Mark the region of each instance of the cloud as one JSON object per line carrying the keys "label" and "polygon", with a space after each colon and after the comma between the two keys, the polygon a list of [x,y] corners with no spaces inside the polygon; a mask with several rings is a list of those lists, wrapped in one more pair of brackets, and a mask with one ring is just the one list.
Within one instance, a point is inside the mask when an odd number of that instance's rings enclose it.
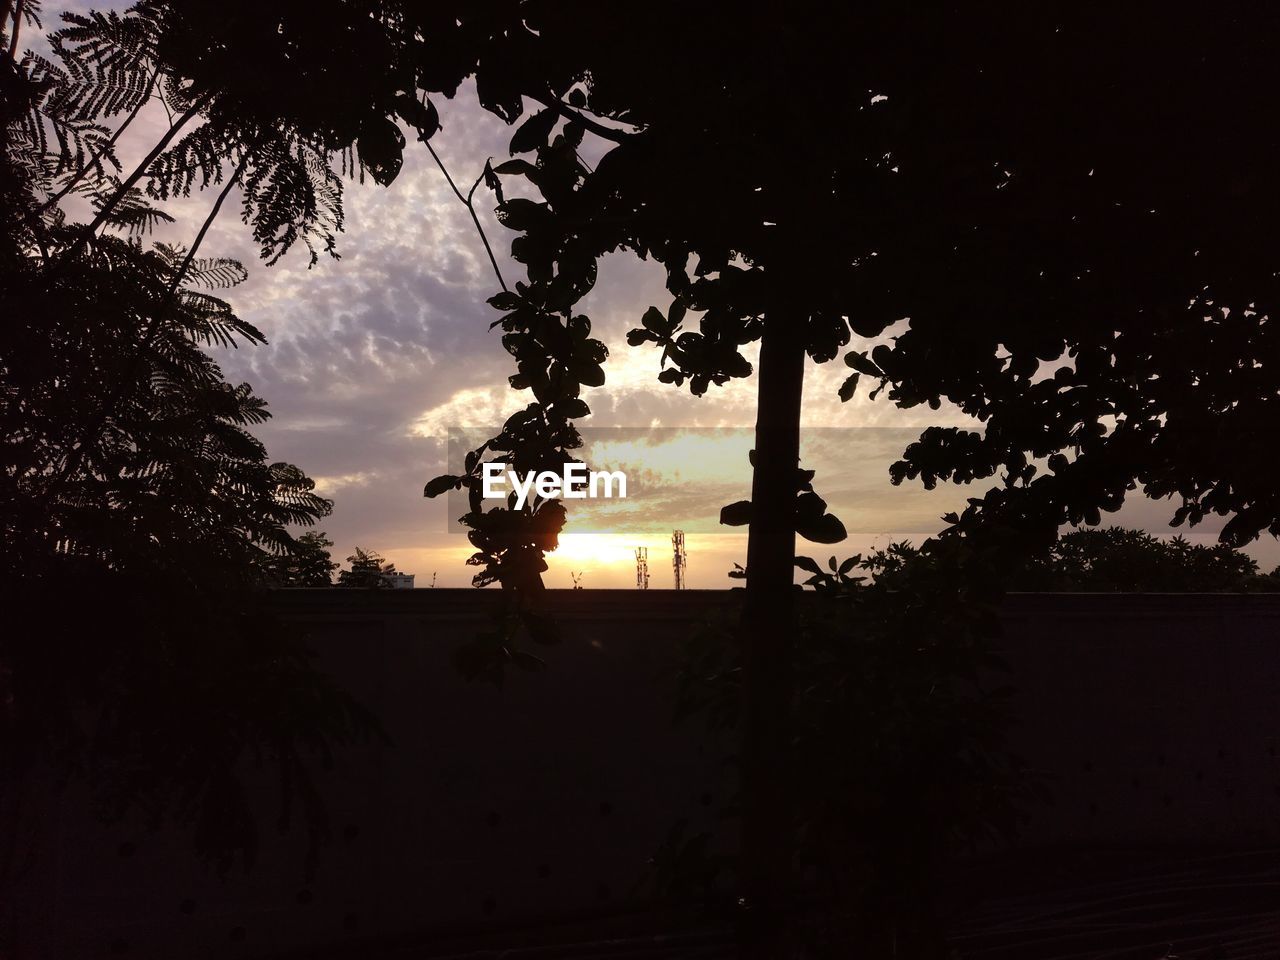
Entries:
{"label": "cloud", "polygon": [[[465,539],[448,533],[448,500],[424,501],[423,482],[446,469],[445,435],[450,427],[498,422],[530,400],[505,386],[513,366],[489,325],[496,315],[484,302],[499,286],[470,218],[421,144],[410,145],[400,177],[388,188],[348,182],[345,198],[347,229],[338,241],[342,260],[325,259],[309,270],[306,252],[297,249],[272,268],[264,267],[232,196],[200,254],[236,257],[250,266],[250,280],[226,294],[238,313],[265,332],[268,346],[216,352],[230,380],[248,380],[268,402],[275,417],[258,431],[273,457],[301,465],[337,505],[323,526],[337,542],[336,556],[345,557],[356,544],[379,550],[425,583],[436,569],[441,585],[464,585],[470,578]],[[892,488],[885,474],[888,462],[924,425],[964,423],[955,410],[900,410],[860,394],[843,405],[836,394],[849,370],[839,361],[808,366],[804,411],[806,464],[819,469],[818,488],[857,535],[843,553],[885,528],[923,531],[972,491],[956,487],[925,497],[918,487]],[[649,345],[631,349],[624,338],[648,306],[669,304],[659,266],[617,253],[604,258],[596,286],[581,306],[610,350],[605,388],[587,391],[592,427],[750,428],[754,421],[756,380],[735,381],[700,398],[656,381],[661,355]],[[625,524],[627,542],[639,541],[647,523],[661,544],[675,523],[710,530],[723,502],[748,495],[749,477],[741,449],[728,453],[707,448],[705,469],[695,469],[698,452],[685,451],[680,481],[638,451],[625,458],[652,498],[612,505],[600,523]],[[478,106],[469,84],[455,100],[438,102],[443,128],[432,141],[458,183],[469,189],[488,158],[505,156],[511,130]],[[724,571],[746,557],[743,534],[691,534],[691,583],[700,586],[725,586]],[[167,205],[178,222],[157,234],[167,242],[190,243],[214,200],[209,191]],[[145,110],[118,148],[126,168],[138,161],[167,124],[163,110]],[[507,255],[510,237],[492,215],[493,199],[482,185],[477,193],[480,218],[509,284],[522,275]],[[625,544],[609,563],[593,559],[587,586],[632,584]],[[1121,515],[1160,525],[1168,521],[1164,505],[1138,506]],[[911,427],[870,440],[847,430],[825,436],[821,428]],[[551,583],[567,586],[572,551],[552,560]],[[45,22],[55,26],[62,11],[104,4],[57,2],[45,5]],[[588,529],[597,520],[585,511],[569,529]],[[1258,549],[1274,564],[1280,552],[1271,541]]]}

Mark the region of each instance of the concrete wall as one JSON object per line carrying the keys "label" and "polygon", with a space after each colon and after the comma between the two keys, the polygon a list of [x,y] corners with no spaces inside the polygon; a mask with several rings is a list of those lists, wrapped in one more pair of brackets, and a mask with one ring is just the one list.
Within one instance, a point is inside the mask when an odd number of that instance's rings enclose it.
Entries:
{"label": "concrete wall", "polygon": [[[675,728],[666,682],[674,644],[703,615],[730,602],[726,592],[561,591],[553,599],[567,639],[547,652],[547,671],[511,674],[504,689],[462,681],[449,662],[454,647],[485,622],[489,592],[442,590],[363,592],[294,591],[279,596],[281,611],[308,625],[324,665],[378,712],[395,742],[349,750],[323,779],[334,829],[313,878],[305,874],[302,837],[266,837],[257,869],[220,880],[192,866],[187,838],[175,833],[101,828],[85,818],[73,793],[50,800],[47,851],[27,890],[28,933],[19,957],[258,957],[324,945],[491,930],[528,921],[615,912],[635,900],[650,859],[677,820],[714,832],[731,783],[722,762],[729,745],[708,740],[697,721]],[[1280,596],[1023,595],[1005,606],[1007,653],[1020,688],[1015,747],[1052,778],[1055,804],[1035,812],[1024,842],[1033,845],[1243,845],[1280,838],[1280,647]]]}

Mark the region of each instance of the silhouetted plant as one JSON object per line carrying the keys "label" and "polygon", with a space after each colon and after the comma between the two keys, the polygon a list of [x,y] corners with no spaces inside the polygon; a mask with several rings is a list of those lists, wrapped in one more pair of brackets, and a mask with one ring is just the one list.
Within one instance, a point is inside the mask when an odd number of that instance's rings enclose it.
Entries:
{"label": "silhouetted plant", "polygon": [[[1276,332],[1266,320],[1276,291],[1274,239],[1258,228],[1280,204],[1273,176],[1274,144],[1227,157],[1217,146],[1254,127],[1257,98],[1274,98],[1255,24],[1165,15],[1155,30],[1145,12],[1045,14],[1033,6],[958,7],[922,18],[893,5],[787,8],[741,7],[729,27],[721,11],[659,2],[628,9],[625,32],[568,4],[524,10],[526,26],[508,31],[502,68],[477,70],[481,102],[509,121],[521,114],[521,93],[540,103],[511,139],[512,159],[493,167],[500,220],[518,234],[511,246],[527,277],[491,300],[516,367],[511,383],[535,399],[496,439],[503,458],[532,422],[545,460],[571,456],[586,389],[603,384],[603,349],[577,305],[595,283],[600,256],[625,249],[664,267],[671,301],[647,311],[629,341],[659,348],[662,380],[698,393],[753,371],[742,347],[759,340],[761,372],[752,498],[725,519],[750,522],[743,670],[749,688],[744,763],[750,774],[747,846],[759,849],[746,898],[768,915],[787,846],[781,758],[786,750],[792,627],[790,591],[796,532],[821,541],[840,537],[797,462],[805,358],[829,362],[856,336],[841,399],[851,399],[864,379],[900,407],[951,405],[986,429],[929,427],[892,470],[893,482],[989,482],[949,524],[952,534],[1047,543],[1063,523],[1096,523],[1132,490],[1176,499],[1175,524],[1221,513],[1230,544],[1280,530],[1280,496],[1264,462],[1277,403]],[[474,562],[527,594],[550,537],[531,536],[537,502],[521,518],[499,519],[473,501],[469,519],[486,524]],[[654,51],[669,49],[673,23],[698,54],[654,67]],[[464,473],[428,490],[477,485],[481,448]],[[503,178],[519,178],[524,189],[501,191]],[[599,162],[583,162],[587,139]]]}
{"label": "silhouetted plant", "polygon": [[[159,197],[219,178],[225,157],[249,196],[245,212],[268,259],[298,240],[328,251],[341,222],[336,164],[390,183],[403,163],[402,119],[425,141],[439,128],[428,94],[452,95],[472,73],[479,103],[512,125],[535,103],[509,144],[512,158],[482,172],[527,278],[492,298],[520,388],[535,400],[467,461],[465,475],[432,481],[427,493],[468,485],[477,581],[508,586],[518,612],[536,608],[545,552],[557,546],[564,511],[536,500],[523,511],[482,510],[474,491],[481,455],[554,469],[579,447],[574,421],[590,413],[583,389],[603,385],[605,350],[577,305],[595,283],[600,256],[626,250],[662,265],[672,302],[645,313],[630,340],[661,348],[662,380],[695,393],[753,372],[741,348],[760,341],[760,396],[751,499],[726,519],[750,519],[744,635],[748,714],[744,762],[751,775],[748,847],[760,847],[747,900],[767,914],[787,844],[780,764],[787,741],[795,532],[831,541],[839,532],[797,465],[805,357],[826,363],[857,337],[841,399],[851,399],[864,377],[900,407],[950,405],[986,428],[928,428],[892,470],[893,482],[983,481],[992,487],[947,521],[953,535],[1049,543],[1063,523],[1096,524],[1132,490],[1177,500],[1175,524],[1224,515],[1224,543],[1280,532],[1280,497],[1266,463],[1277,401],[1275,299],[1276,144],[1250,134],[1273,93],[1266,26],[1249,17],[1202,18],[1182,11],[1077,7],[1051,16],[1035,5],[951,6],[924,17],[898,4],[845,5],[739,6],[730,21],[718,7],[658,2],[626,8],[626,29],[580,3],[358,4],[336,0],[274,4],[271,17],[243,0],[214,4],[147,1],[134,8],[142,29],[118,41],[109,22],[76,23],[88,63],[99,63],[93,36],[130,51],[155,23],[154,84],[175,110],[173,124],[144,163],[100,194],[98,220],[145,217],[132,204],[139,183]],[[87,128],[80,156],[110,146]],[[689,56],[668,58],[675,23]],[[537,192],[503,190],[508,177]],[[493,646],[499,664],[515,639]]]}
{"label": "silhouetted plant", "polygon": [[271,558],[266,561],[268,581],[274,586],[285,587],[324,587],[332,585],[332,574],[340,565],[332,560],[329,550],[334,544],[323,531],[307,531],[296,538],[292,552]]}
{"label": "silhouetted plant", "polygon": [[1051,548],[1031,557],[1029,563],[1021,567],[1011,581],[1011,589],[1030,590],[1194,592],[1243,591],[1259,585],[1255,560],[1226,544],[1203,545],[1190,543],[1180,536],[1165,541],[1142,531],[1111,527],[1106,529],[1073,531],[1062,536]]}
{"label": "silhouetted plant", "polygon": [[337,582],[338,587],[373,589],[388,588],[392,586],[386,576],[396,573],[394,564],[386,562],[379,554],[356,547],[354,553],[346,559],[351,568],[339,572]]}
{"label": "silhouetted plant", "polygon": [[[145,241],[153,225],[170,219],[138,189],[139,178],[114,179],[111,140],[98,121],[127,111],[130,118],[159,83],[170,106],[195,105],[155,72],[156,22],[132,14],[83,17],[52,41],[64,67],[0,50],[0,300],[0,433],[4,440],[4,468],[0,475],[0,602],[16,628],[0,633],[0,813],[4,828],[0,884],[13,883],[29,816],[23,787],[32,780],[85,775],[104,815],[138,825],[177,821],[191,828],[200,854],[224,869],[257,850],[265,782],[278,773],[283,824],[299,819],[315,845],[325,837],[325,817],[310,771],[339,745],[379,733],[374,718],[314,668],[300,629],[274,618],[263,596],[270,568],[300,550],[289,526],[312,524],[332,508],[298,467],[271,461],[249,430],[270,415],[247,384],[230,385],[205,347],[262,343],[263,337],[217,294],[245,279],[240,263],[195,256],[208,220],[189,249]],[[82,193],[90,203],[91,223],[71,223],[56,202],[67,189]],[[216,202],[254,165],[228,147],[236,168]]]}
{"label": "silhouetted plant", "polygon": [[[1259,575],[1256,561],[1226,544],[1196,545],[1179,536],[1164,540],[1143,531],[1116,527],[1094,530],[1075,530],[1030,553],[1017,555],[1002,578],[1008,590],[1044,592],[1237,592],[1274,589],[1274,577]],[[825,569],[812,558],[797,557],[796,566],[810,575],[804,582],[820,592],[843,589],[859,575],[873,572],[879,581],[892,585],[919,558],[921,551],[907,543],[895,543],[884,549],[838,561],[833,556]]]}
{"label": "silhouetted plant", "polygon": [[[513,159],[484,171],[529,278],[493,299],[517,366],[515,386],[533,391],[535,403],[503,436],[565,457],[574,447],[571,422],[589,412],[580,392],[603,381],[603,346],[573,307],[594,284],[599,255],[619,248],[655,258],[666,269],[672,304],[646,312],[631,340],[662,347],[663,380],[699,392],[752,371],[740,348],[755,340],[785,347],[782,386],[764,389],[764,421],[788,433],[799,394],[798,355],[829,361],[856,335],[867,348],[850,352],[846,399],[866,377],[902,406],[950,402],[988,424],[988,430],[930,429],[894,472],[895,479],[1002,479],[956,520],[968,530],[986,516],[1048,536],[1060,521],[1087,521],[1118,503],[1132,482],[1154,496],[1184,496],[1179,522],[1218,512],[1230,518],[1224,537],[1237,543],[1273,526],[1272,492],[1252,468],[1273,399],[1265,363],[1273,344],[1263,300],[1273,273],[1256,214],[1271,197],[1265,151],[1253,151],[1226,177],[1209,135],[1189,145],[1173,112],[1224,132],[1249,125],[1251,97],[1269,88],[1244,55],[1262,32],[1225,18],[1211,25],[1170,17],[1147,42],[1147,17],[1097,18],[1084,10],[1052,24],[1034,9],[941,12],[927,27],[890,9],[794,11],[795,30],[779,36],[772,17],[742,16],[740,30],[725,31],[719,14],[654,3],[631,11],[625,38],[567,7],[426,10],[385,3],[372,11],[340,0],[280,6],[267,18],[247,3],[181,4],[145,0],[123,16],[72,17],[56,44],[82,66],[40,76],[80,120],[126,114],[151,83],[174,112],[175,128],[148,161],[116,184],[101,207],[110,217],[138,184],[161,197],[225,177],[220,161],[239,159],[249,218],[270,258],[299,238],[327,250],[340,223],[332,164],[391,182],[403,163],[396,117],[427,139],[439,128],[434,108],[409,91],[449,94],[474,70],[480,104],[511,124],[524,115],[522,96],[539,105],[511,139]],[[554,523],[526,533],[513,521],[480,537],[485,576],[528,584]],[[755,526],[786,513],[781,535],[770,538],[770,578],[790,565],[784,528],[798,527],[791,460],[760,450],[770,505]],[[638,68],[664,41],[676,15],[703,55],[657,78]],[[844,99],[795,102],[775,81],[795,70]],[[1138,48],[1150,69],[1128,70],[1121,98],[1086,63],[1125,67]],[[798,148],[785,165],[758,145],[781,136]],[[1020,122],[1049,113],[1081,118],[1076,130]],[[502,181],[526,180],[543,199],[506,195]],[[769,49],[773,72],[755,70],[743,49]],[[594,167],[577,156],[588,137],[605,156]],[[688,93],[700,89],[723,93],[713,110]],[[58,158],[74,177],[84,170],[74,149]],[[1044,241],[1046,229],[1089,242]],[[1163,112],[1134,109],[1149,100],[1169,105]],[[1058,361],[1053,377],[1035,377],[1042,364]],[[330,70],[349,61],[378,69]],[[1034,243],[999,243],[1022,232]],[[120,96],[95,93],[118,82]]]}

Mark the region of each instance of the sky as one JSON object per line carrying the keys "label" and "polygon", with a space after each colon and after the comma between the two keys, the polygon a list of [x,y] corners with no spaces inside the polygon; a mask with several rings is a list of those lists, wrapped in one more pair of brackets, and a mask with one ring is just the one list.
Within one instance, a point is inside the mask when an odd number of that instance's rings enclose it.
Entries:
{"label": "sky", "polygon": [[[348,181],[345,195],[346,231],[339,239],[340,261],[323,257],[313,269],[301,246],[270,268],[262,264],[232,197],[199,254],[240,258],[250,270],[248,282],[223,294],[239,315],[263,331],[269,344],[216,352],[230,382],[248,381],[268,403],[274,418],[255,430],[273,459],[296,463],[334,503],[333,514],[318,524],[335,543],[334,559],[345,559],[357,546],[376,551],[426,586],[467,586],[474,571],[464,563],[472,551],[455,519],[463,510],[457,498],[423,499],[423,484],[448,468],[449,435],[484,437],[533,398],[507,387],[514,365],[489,325],[499,314],[484,302],[499,288],[471,219],[422,145],[410,143],[402,172],[390,187]],[[738,380],[696,399],[684,389],[656,382],[660,354],[649,345],[630,348],[624,338],[649,305],[668,306],[661,268],[622,253],[603,259],[597,284],[580,306],[610,350],[604,386],[583,394],[593,411],[583,425],[591,468],[625,469],[631,482],[626,501],[579,501],[572,507],[560,550],[549,557],[548,586],[569,587],[575,574],[585,588],[635,586],[635,547],[647,546],[652,587],[671,586],[671,533],[686,530],[690,588],[731,587],[727,572],[746,557],[746,534],[718,526],[719,507],[749,496],[748,450],[755,411],[755,379]],[[939,518],[982,490],[955,486],[930,493],[913,486],[891,487],[887,466],[923,426],[966,424],[956,411],[902,410],[860,394],[843,405],[836,392],[848,371],[839,360],[807,367],[802,439],[802,462],[819,471],[814,485],[850,530],[850,540],[833,547],[800,543],[800,554],[844,556],[902,539],[917,543],[943,526]],[[465,84],[454,101],[436,100],[443,126],[431,142],[464,191],[479,176],[487,157],[504,158],[512,129],[477,106],[472,88]],[[212,190],[166,206],[177,222],[158,231],[155,238],[189,245],[216,196]],[[511,234],[495,221],[492,194],[477,190],[477,210],[508,284],[523,274],[506,255]],[[119,145],[126,168],[158,137],[165,115],[147,110]],[[1108,519],[1165,534],[1172,505],[1138,501]],[[1280,547],[1271,539],[1249,549],[1268,571],[1280,561]],[[56,24],[60,11],[87,4],[45,3],[44,24]],[[1212,540],[1214,528],[1206,525],[1191,539]]]}

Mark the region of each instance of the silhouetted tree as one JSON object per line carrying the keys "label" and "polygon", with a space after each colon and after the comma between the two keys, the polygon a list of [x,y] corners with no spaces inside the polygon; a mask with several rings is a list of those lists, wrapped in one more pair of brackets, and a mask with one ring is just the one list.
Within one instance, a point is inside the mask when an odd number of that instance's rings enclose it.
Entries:
{"label": "silhouetted tree", "polygon": [[[1009,590],[1042,592],[1236,592],[1273,589],[1272,577],[1258,575],[1257,562],[1241,551],[1224,544],[1194,544],[1179,536],[1164,540],[1143,531],[1117,527],[1068,531],[1050,544],[1020,558],[1017,567],[1004,582]],[[837,562],[833,556],[826,569],[807,557],[797,563],[809,575],[804,584],[821,591],[846,583],[849,570],[868,572],[884,587],[908,591],[926,553],[908,543],[896,543],[887,548]]]}
{"label": "silhouetted tree", "polygon": [[[1003,539],[1024,547],[1047,543],[1063,523],[1095,523],[1131,490],[1179,498],[1174,523],[1225,515],[1224,541],[1237,544],[1280,527],[1280,491],[1265,463],[1277,401],[1276,244],[1266,227],[1280,203],[1271,168],[1280,151],[1274,140],[1249,136],[1249,149],[1226,151],[1276,97],[1260,22],[1144,10],[1054,12],[1010,4],[959,7],[924,16],[891,4],[777,9],[749,4],[727,19],[717,10],[659,3],[628,8],[625,31],[568,3],[523,10],[528,28],[512,36],[498,94],[481,87],[482,102],[519,109],[519,93],[544,103],[517,131],[492,183],[519,176],[541,199],[500,194],[499,218],[520,235],[511,245],[528,278],[492,300],[517,369],[511,384],[536,398],[482,451],[535,470],[573,455],[583,388],[601,385],[603,349],[574,307],[594,283],[600,255],[627,249],[663,265],[672,302],[649,311],[629,339],[661,348],[662,381],[702,391],[753,371],[741,347],[760,340],[759,402],[751,500],[726,511],[726,522],[749,522],[743,754],[747,903],[773,915],[790,855],[786,787],[794,535],[829,543],[843,534],[797,465],[804,360],[829,361],[856,335],[842,398],[852,397],[863,377],[901,407],[953,405],[986,429],[929,428],[893,469],[892,480],[993,482],[950,522],[952,535],[976,535],[978,556]],[[560,504],[532,505],[521,524],[474,503],[469,517],[482,575],[525,588],[563,521]],[[694,55],[654,61],[676,25]],[[476,490],[480,455],[455,482]],[[590,166],[578,154],[587,137],[601,158]]]}
{"label": "silhouetted tree", "polygon": [[[1271,140],[1226,155],[1220,147],[1255,127],[1257,103],[1275,100],[1260,23],[1131,9],[1065,13],[1003,3],[920,16],[889,4],[737,10],[731,24],[714,10],[651,3],[629,10],[625,33],[569,4],[526,13],[530,32],[513,40],[509,87],[544,92],[517,75],[528,60],[544,65],[555,100],[518,128],[503,174],[524,178],[542,200],[508,195],[498,207],[528,280],[494,299],[517,370],[511,384],[533,392],[537,403],[511,420],[489,451],[552,461],[573,446],[572,420],[587,413],[580,389],[603,383],[600,349],[573,308],[593,283],[602,253],[629,249],[663,264],[672,302],[649,312],[630,340],[660,347],[664,381],[701,391],[752,371],[740,347],[760,339],[759,403],[751,500],[725,519],[750,522],[744,626],[746,874],[749,903],[776,902],[789,853],[785,789],[794,535],[822,541],[841,538],[796,462],[805,357],[827,362],[856,334],[845,399],[866,379],[900,407],[954,405],[987,429],[928,429],[893,470],[894,480],[996,481],[951,523],[958,534],[1003,534],[1044,544],[1064,522],[1094,522],[1136,488],[1153,497],[1178,496],[1175,523],[1221,512],[1230,544],[1280,529],[1280,496],[1270,471],[1260,471],[1276,406],[1275,240],[1264,226],[1279,205]],[[539,526],[517,527],[474,509],[484,561],[538,544]],[[698,54],[655,69],[654,51],[668,49],[673,22]],[[592,167],[578,157],[586,136],[604,156]]]}
{"label": "silhouetted tree", "polygon": [[268,576],[273,585],[284,587],[324,587],[332,585],[332,574],[340,565],[332,560],[328,549],[334,545],[324,532],[308,531],[297,538],[292,553],[270,558],[267,562]]}
{"label": "silhouetted tree", "polygon": [[339,571],[337,583],[338,587],[374,589],[391,587],[386,575],[397,573],[394,564],[386,562],[379,554],[356,547],[354,554],[346,558],[351,569]]}
{"label": "silhouetted tree", "polygon": [[[133,178],[114,178],[113,139],[101,119],[135,110],[162,85],[166,105],[195,114],[183,93],[153,74],[155,25],[145,17],[90,16],[53,40],[63,64],[13,57],[16,36],[0,46],[0,430],[4,442],[0,489],[0,602],[15,629],[0,631],[0,825],[0,903],[11,904],[7,891],[32,835],[26,788],[32,777],[85,775],[103,814],[115,820],[145,813],[150,825],[177,822],[190,828],[200,854],[222,868],[254,858],[259,814],[246,774],[255,755],[279,770],[285,823],[295,790],[313,843],[323,841],[325,824],[310,775],[313,757],[378,729],[370,716],[315,669],[299,629],[278,621],[263,604],[264,569],[299,548],[287,527],[312,524],[332,508],[298,467],[271,461],[249,430],[270,415],[247,384],[229,384],[205,347],[261,343],[264,338],[217,294],[245,278],[237,262],[195,256],[208,221],[188,249],[146,241],[152,225],[171,219],[150,203]],[[72,223],[55,201],[69,188],[89,201],[91,223]],[[233,154],[236,169],[215,204],[250,166]]]}
{"label": "silhouetted tree", "polygon": [[[249,196],[245,212],[269,258],[299,238],[328,250],[341,221],[334,162],[390,183],[403,162],[398,117],[427,140],[439,125],[426,93],[451,96],[472,72],[480,104],[512,124],[536,103],[511,140],[511,159],[483,173],[527,277],[493,298],[518,387],[534,399],[467,460],[465,475],[432,481],[427,493],[467,486],[477,583],[502,582],[531,611],[565,516],[560,502],[533,501],[524,511],[484,510],[477,491],[482,458],[509,459],[519,470],[557,468],[581,445],[574,422],[589,413],[582,389],[603,385],[605,349],[576,305],[595,283],[600,256],[625,249],[664,267],[671,303],[647,312],[630,340],[661,348],[662,380],[698,393],[754,371],[741,348],[760,341],[759,403],[751,496],[723,519],[750,524],[744,621],[746,873],[749,907],[774,917],[789,854],[786,777],[795,536],[832,543],[844,533],[797,464],[805,361],[831,361],[856,337],[844,399],[866,378],[900,407],[952,405],[985,429],[931,428],[905,451],[892,479],[990,483],[948,527],[981,557],[1001,542],[1048,544],[1062,523],[1096,523],[1132,490],[1177,499],[1175,524],[1222,514],[1228,544],[1280,529],[1280,494],[1266,463],[1277,403],[1275,221],[1280,195],[1272,170],[1280,147],[1257,123],[1276,95],[1268,71],[1272,14],[1209,18],[1145,4],[1064,11],[1007,3],[922,12],[896,4],[738,5],[730,18],[714,6],[653,2],[604,15],[583,2],[368,6],[339,1],[275,4],[269,17],[243,0],[215,4],[144,2],[135,9],[157,88],[173,100],[176,121],[150,156],[99,203],[99,221],[121,216],[137,183],[162,196],[220,176],[229,157]],[[66,44],[107,36],[107,50],[126,32],[109,21],[86,20]],[[503,191],[503,177],[525,180],[522,191]],[[677,28],[684,56],[668,56]],[[491,648],[506,657],[515,635]]]}
{"label": "silhouetted tree", "polygon": [[1047,550],[1032,555],[1010,580],[1011,589],[1098,592],[1211,592],[1242,591],[1262,586],[1254,559],[1225,544],[1206,545],[1194,544],[1179,536],[1165,541],[1142,531],[1111,527],[1105,529],[1073,531],[1062,536]]}

